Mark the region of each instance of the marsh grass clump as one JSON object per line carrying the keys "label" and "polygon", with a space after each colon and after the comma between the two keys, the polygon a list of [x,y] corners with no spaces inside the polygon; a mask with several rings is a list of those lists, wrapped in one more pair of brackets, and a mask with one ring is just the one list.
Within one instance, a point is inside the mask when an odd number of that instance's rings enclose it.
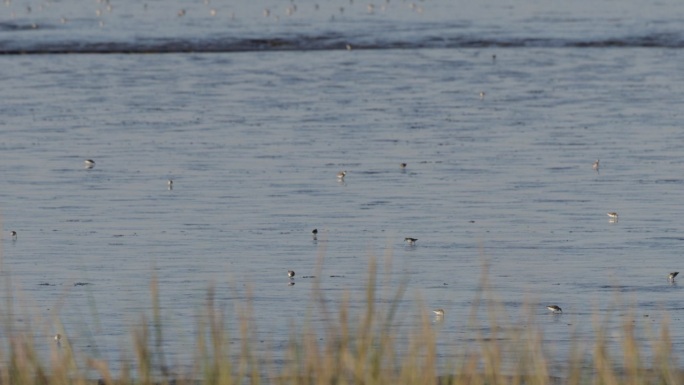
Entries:
{"label": "marsh grass clump", "polygon": [[[473,328],[471,342],[458,346],[451,352],[441,352],[438,347],[439,323],[429,318],[427,309],[417,309],[411,314],[422,314],[410,334],[397,327],[401,317],[400,305],[406,293],[406,283],[381,301],[376,262],[370,261],[362,306],[353,307],[350,295],[345,293],[334,310],[330,309],[319,285],[315,283],[311,300],[325,321],[323,327],[313,327],[309,321],[292,327],[285,359],[277,362],[267,353],[255,350],[252,342],[262,338],[253,321],[253,312],[250,301],[236,305],[237,320],[227,319],[225,309],[217,303],[213,288],[208,289],[205,303],[197,318],[194,361],[180,369],[166,362],[164,323],[156,280],[151,285],[151,317],[142,316],[137,327],[131,330],[132,348],[127,359],[115,365],[118,369],[113,373],[108,362],[73,350],[66,329],[60,327],[60,336],[46,361],[36,352],[33,335],[14,330],[10,321],[5,322],[0,352],[0,385],[93,385],[238,385],[394,385],[398,384],[471,385],[544,385],[548,384],[599,385],[681,384],[684,380],[673,353],[669,328],[666,320],[655,331],[642,328],[634,316],[625,316],[618,333],[608,334],[604,316],[595,315],[593,337],[587,345],[587,338],[571,337],[570,352],[562,363],[545,342],[544,332],[536,324],[532,309],[523,320],[502,322],[511,318],[502,315],[503,307],[498,305],[484,277],[472,306],[470,324],[486,322],[488,327]],[[228,322],[238,322],[238,335],[229,336]],[[484,319],[476,314],[486,313]]]}

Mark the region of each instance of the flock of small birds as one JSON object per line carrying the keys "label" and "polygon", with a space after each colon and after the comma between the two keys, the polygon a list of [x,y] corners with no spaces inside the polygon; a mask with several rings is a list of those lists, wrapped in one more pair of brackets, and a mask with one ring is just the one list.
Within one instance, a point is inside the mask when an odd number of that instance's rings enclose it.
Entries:
{"label": "flock of small birds", "polygon": [[[549,305],[545,307],[555,314],[562,314],[562,309],[557,305]],[[444,309],[439,308],[432,311],[437,319],[443,318],[445,313]],[[617,222],[619,216],[617,212],[608,212],[607,214],[612,223]],[[419,239],[405,236],[404,241],[410,246],[414,246]],[[95,162],[91,158],[84,161],[86,169],[91,169],[95,166]],[[290,279],[289,285],[294,285],[295,270],[288,270],[287,274]],[[348,172],[345,170],[337,173],[337,180],[343,182]],[[674,282],[675,278],[680,272],[671,272],[668,276],[669,281]],[[593,163],[592,168],[598,172],[600,165],[600,160],[598,159]],[[316,227],[312,232],[313,239],[317,241],[318,230]],[[173,180],[169,179],[167,183],[169,191],[173,189]],[[12,240],[17,240],[17,231],[11,231]],[[407,165],[406,163],[399,163],[402,170],[406,169]],[[61,339],[61,335],[57,334],[54,339],[58,341]],[[480,98],[484,99],[486,93],[482,92],[480,94]]]}
{"label": "flock of small birds", "polygon": [[[547,305],[546,308],[554,314],[562,314],[562,309],[557,305]],[[438,320],[444,318],[445,313],[444,309],[440,308],[433,310],[433,312]],[[419,239],[405,236],[404,241],[410,246],[414,246]],[[294,285],[295,270],[288,270],[287,275],[290,280],[289,284],[290,286]],[[91,159],[84,160],[85,169],[92,169],[95,165],[95,161]],[[610,219],[610,222],[617,222],[618,218],[618,212],[608,212],[607,214]],[[343,181],[347,174],[347,171],[341,171],[337,173],[337,181]],[[669,273],[668,278],[669,282],[674,282],[679,272],[676,271]],[[592,166],[593,169],[598,171],[600,161],[597,159]],[[317,241],[318,229],[314,228],[312,232],[313,239]],[[13,230],[10,233],[12,240],[17,240],[17,232]],[[169,190],[173,190],[173,180],[169,179],[167,185]],[[55,341],[59,344],[61,339],[61,335],[57,333],[54,337]],[[407,165],[406,163],[401,163],[400,166],[402,170],[406,169]],[[484,98],[484,92],[482,92],[480,97]]]}
{"label": "flock of small birds", "polygon": [[[227,15],[228,20],[236,20],[240,18],[255,16],[259,14],[244,13],[240,14],[234,11],[224,12],[219,8],[212,6],[211,0],[202,0],[202,8],[196,7],[190,9],[182,8],[175,11],[175,16],[180,19],[188,15],[202,14],[213,18],[218,16],[222,13]],[[349,12],[349,10],[354,8],[354,1],[350,0],[348,6],[337,6],[333,4],[313,4],[313,10],[329,20],[333,21]],[[292,0],[284,9],[274,8],[263,8],[260,13],[263,18],[278,21],[283,17],[293,17],[299,12],[299,6]],[[109,0],[96,0],[97,8],[92,10],[92,14],[98,19],[100,28],[105,26],[105,15],[115,13],[115,8]],[[12,19],[31,14],[35,11],[43,11],[51,7],[54,2],[46,1],[36,6],[27,5],[21,9],[15,9],[9,12],[8,16]],[[366,13],[371,15],[385,12],[392,6],[389,0],[385,1],[377,6],[372,3],[365,5]],[[424,10],[424,3],[417,1],[413,1],[408,6],[394,9],[404,9],[409,12],[422,14]],[[68,24],[72,19],[66,16],[60,16],[59,20],[61,24]],[[142,10],[146,12],[152,7],[146,2],[142,2]],[[4,0],[5,6],[10,7],[13,0]],[[40,27],[37,23],[33,23],[31,27],[36,30]]]}
{"label": "flock of small birds", "polygon": [[[348,175],[346,169],[345,171],[341,171],[336,174],[337,178],[339,182],[344,182],[344,178]],[[290,279],[289,285],[291,286],[294,285],[294,281],[295,273],[293,270],[288,270],[287,274]],[[416,238],[405,237],[405,241],[409,244],[407,245],[413,246],[417,240]],[[313,240],[315,241],[317,240],[318,230],[316,227],[311,232]],[[408,163],[400,163],[400,167],[402,171],[406,169]],[[172,189],[172,185],[173,181],[169,180],[169,189]],[[443,316],[443,309],[442,314]]]}
{"label": "flock of small birds", "polygon": [[[546,308],[554,314],[562,314],[563,312],[561,307],[557,305],[547,305]],[[436,319],[440,320],[444,317],[445,313],[444,309],[440,308],[432,310]],[[405,236],[404,241],[410,246],[414,246],[419,239]],[[290,286],[294,285],[295,270],[288,270],[287,275],[290,280],[289,284]],[[611,222],[616,222],[619,216],[617,212],[608,212],[607,214]],[[92,169],[95,165],[95,161],[91,159],[88,159],[84,161],[86,169]],[[341,171],[337,173],[337,179],[342,182],[347,175],[347,171]],[[676,271],[669,273],[668,278],[669,282],[674,282],[679,272]],[[61,343],[61,334],[55,334],[54,338],[58,345]],[[600,162],[598,159],[592,165],[593,169],[598,171]],[[12,240],[17,240],[17,232],[13,230],[10,233]],[[169,191],[173,189],[173,180],[169,179],[167,183]],[[317,240],[318,230],[316,227],[312,232],[313,239]],[[407,165],[406,163],[401,163],[400,166],[402,170],[406,169]],[[481,98],[484,99],[484,92],[481,93]]]}
{"label": "flock of small birds", "polygon": [[[545,307],[555,314],[562,314],[562,309],[557,305],[549,305]],[[610,219],[609,220],[610,223],[616,223],[619,216],[617,212],[608,212],[607,214]],[[406,237],[404,240],[409,246],[413,246],[416,244],[417,238]],[[444,315],[444,310],[440,308],[433,311],[438,319],[441,319]],[[674,282],[675,278],[680,272],[673,272],[668,275],[668,279],[670,282]],[[600,165],[600,160],[598,159],[592,164],[592,168],[598,172]],[[481,92],[479,97],[483,100],[485,96],[485,92]],[[405,163],[401,164],[402,169],[406,167]],[[495,55],[492,59],[495,60]]]}
{"label": "flock of small birds", "polygon": [[[619,216],[618,212],[608,212],[607,214],[610,223],[617,223]],[[558,314],[562,313],[562,309],[556,305],[549,305],[545,307],[549,310],[554,314]],[[675,278],[680,272],[672,272],[668,274],[668,280],[674,284]],[[592,164],[592,168],[598,172],[600,167],[600,160],[598,159]]]}
{"label": "flock of small birds", "polygon": [[[437,320],[440,320],[444,317],[445,311],[441,308],[433,310],[433,312]],[[418,240],[417,238],[405,237],[404,240],[409,246],[414,246]],[[343,182],[347,174],[346,170],[337,173],[337,177],[338,181]],[[293,279],[296,272],[289,270],[288,275],[291,281],[290,281],[289,285],[294,285]],[[316,228],[312,230],[312,235],[314,240],[317,240],[318,229]],[[405,170],[407,166],[407,163],[400,163],[400,169]],[[481,94],[484,95],[484,93]]]}

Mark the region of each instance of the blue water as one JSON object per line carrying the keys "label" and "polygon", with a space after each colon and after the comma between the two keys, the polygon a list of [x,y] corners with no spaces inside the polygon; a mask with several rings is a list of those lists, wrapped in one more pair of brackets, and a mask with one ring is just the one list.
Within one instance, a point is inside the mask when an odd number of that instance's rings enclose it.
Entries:
{"label": "blue water", "polygon": [[265,50],[317,50],[344,49],[347,44],[360,49],[414,48],[561,47],[682,47],[684,40],[681,30],[681,20],[684,15],[684,5],[675,0],[653,1],[647,4],[635,1],[621,2],[619,7],[612,1],[581,0],[568,4],[529,0],[513,3],[502,1],[474,2],[458,4],[445,0],[385,0],[379,1],[337,0],[284,2],[260,1],[233,4],[223,1],[149,1],[145,2],[100,0],[88,2],[64,1],[45,1],[41,2],[6,0],[0,12],[0,53],[95,52],[227,52]]}
{"label": "blue water", "polygon": [[[681,23],[684,3],[663,1],[650,4],[581,1],[564,4],[533,1],[460,4],[442,1],[376,3],[371,14],[367,3],[340,1],[303,2],[231,4],[215,2],[110,2],[70,2],[31,3],[15,1],[1,7],[0,45],[2,72],[0,139],[0,211],[3,231],[1,265],[3,312],[18,330],[33,330],[38,344],[48,351],[53,333],[63,332],[78,351],[117,363],[131,343],[130,329],[151,313],[151,282],[157,278],[165,327],[165,359],[176,368],[191,366],[199,316],[211,286],[237,342],[240,316],[247,316],[262,334],[256,346],[282,361],[292,327],[322,327],[349,292],[352,311],[363,311],[369,261],[378,258],[379,304],[386,304],[404,281],[407,286],[396,328],[412,329],[431,308],[443,307],[447,313],[439,328],[440,354],[447,365],[457,347],[488,331],[486,307],[474,324],[469,318],[485,273],[491,299],[500,304],[499,322],[526,322],[529,311],[562,363],[574,332],[592,342],[593,314],[613,314],[609,329],[619,336],[619,324],[632,312],[651,328],[669,319],[674,351],[684,353],[682,287],[667,280],[667,273],[682,269],[682,138],[680,103],[684,96]],[[327,310],[311,296],[316,282],[319,278]],[[547,304],[562,306],[563,315],[548,314]],[[619,212],[619,222],[610,224],[606,212]],[[420,239],[412,248],[402,241],[406,236]],[[95,168],[85,169],[84,159],[95,159]],[[293,286],[285,272],[297,271]],[[346,169],[344,182],[335,176]]]}

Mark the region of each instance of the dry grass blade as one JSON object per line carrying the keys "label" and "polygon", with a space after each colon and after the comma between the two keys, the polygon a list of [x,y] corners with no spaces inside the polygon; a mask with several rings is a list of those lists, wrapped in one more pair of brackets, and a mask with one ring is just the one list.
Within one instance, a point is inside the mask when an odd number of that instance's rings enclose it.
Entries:
{"label": "dry grass blade", "polygon": [[[407,289],[407,281],[403,280],[395,292],[383,293],[378,291],[378,264],[370,258],[365,295],[355,300],[349,293],[343,294],[336,309],[330,308],[318,281],[313,285],[312,300],[317,305],[303,325],[293,325],[286,359],[278,364],[273,363],[268,353],[256,353],[255,341],[262,340],[254,324],[254,313],[250,300],[236,305],[239,325],[239,349],[231,352],[224,309],[217,305],[214,288],[208,288],[206,305],[197,319],[195,360],[190,373],[179,373],[177,369],[168,367],[165,358],[163,317],[156,280],[151,281],[152,320],[143,315],[132,333],[134,362],[132,366],[123,358],[116,373],[112,373],[110,362],[73,351],[65,328],[59,327],[61,338],[51,352],[49,365],[41,359],[34,345],[35,337],[14,327],[11,317],[6,316],[4,334],[9,337],[0,352],[0,385],[58,385],[91,384],[97,379],[103,385],[235,385],[239,384],[316,385],[425,385],[495,385],[598,384],[603,385],[680,384],[683,380],[673,352],[670,330],[666,321],[660,325],[659,332],[650,338],[653,362],[644,362],[648,348],[640,334],[639,324],[633,315],[625,316],[619,334],[613,330],[612,340],[607,337],[608,314],[602,319],[595,317],[592,345],[586,346],[578,335],[572,336],[568,362],[561,363],[546,346],[543,331],[538,327],[531,307],[527,317],[516,324],[504,313],[487,281],[488,271],[484,263],[481,284],[471,308],[472,343],[463,346],[451,356],[439,350],[440,329],[437,322],[432,322],[421,305],[417,310],[422,316],[410,319],[417,324],[408,335],[399,332],[404,308],[400,308]],[[10,310],[15,302],[8,298],[6,305]],[[314,326],[314,316],[323,318]],[[614,354],[615,346],[619,346],[619,353]],[[391,265],[386,257],[385,268]]]}

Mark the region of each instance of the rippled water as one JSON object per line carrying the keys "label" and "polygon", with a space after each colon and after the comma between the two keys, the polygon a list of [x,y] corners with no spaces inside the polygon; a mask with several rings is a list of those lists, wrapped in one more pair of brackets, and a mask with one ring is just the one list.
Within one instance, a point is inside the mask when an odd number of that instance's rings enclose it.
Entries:
{"label": "rippled water", "polygon": [[[129,331],[150,308],[150,282],[158,278],[167,339],[167,360],[182,367],[192,359],[197,319],[211,285],[232,320],[247,303],[253,304],[255,325],[265,333],[260,347],[280,358],[292,327],[311,317],[315,326],[324,324],[325,312],[310,294],[317,275],[332,311],[350,291],[353,309],[361,309],[370,258],[379,257],[380,302],[385,304],[404,281],[408,282],[399,328],[412,327],[421,310],[442,307],[447,313],[440,330],[440,347],[445,357],[484,326],[467,321],[486,266],[491,295],[502,302],[501,321],[524,319],[527,303],[546,333],[547,343],[564,356],[572,331],[591,338],[592,313],[605,311],[614,315],[615,331],[629,307],[649,326],[671,319],[673,347],[680,356],[684,349],[680,285],[668,282],[667,273],[679,270],[682,235],[680,204],[684,199],[681,150],[684,62],[676,33],[665,33],[681,17],[682,5],[662,2],[644,12],[638,4],[626,4],[614,15],[614,3],[603,3],[591,14],[580,3],[561,10],[533,1],[510,7],[497,2],[466,6],[455,20],[449,17],[450,2],[420,2],[421,14],[407,2],[390,2],[386,11],[367,14],[366,4],[355,3],[330,19],[339,5],[304,3],[289,20],[278,5],[251,3],[239,9],[225,4],[148,3],[146,12],[136,3],[91,4],[104,12],[102,27],[94,11],[71,2],[47,3],[41,14],[36,5],[14,1],[5,10],[4,50],[79,51],[79,47],[138,47],[140,51],[174,47],[171,54],[2,55],[0,195],[3,233],[2,256],[3,298],[14,297],[12,316],[18,327],[38,329],[38,342],[48,344],[59,319],[77,348],[114,361],[130,342]],[[212,53],[200,53],[221,35],[230,35],[248,46],[226,44]],[[264,48],[254,42],[287,35],[286,49]],[[464,43],[442,45],[429,43],[437,36],[463,37]],[[563,315],[548,315],[546,304],[560,304]],[[619,212],[619,222],[609,223],[608,211]],[[289,287],[288,269],[296,270],[295,285]],[[420,239],[412,248],[402,241],[406,236]],[[656,48],[642,43],[660,35]],[[85,169],[83,161],[95,159],[95,168]],[[216,6],[216,17],[200,14]],[[348,171],[343,182],[335,177],[340,170]],[[34,23],[39,29],[10,28]],[[600,158],[598,173],[591,167]]]}
{"label": "rippled water", "polygon": [[6,0],[0,10],[0,53],[102,52],[234,52],[260,50],[315,50],[344,49],[347,44],[358,49],[417,48],[510,47],[663,47],[681,48],[684,44],[681,21],[684,16],[684,4],[676,0],[643,2],[625,1],[617,5],[611,0],[581,0],[566,4],[534,0],[511,3],[506,1],[468,2],[456,4],[448,0],[386,0],[374,1],[340,0],[257,1],[234,3],[218,0],[169,1],[95,0],[89,2]]}

